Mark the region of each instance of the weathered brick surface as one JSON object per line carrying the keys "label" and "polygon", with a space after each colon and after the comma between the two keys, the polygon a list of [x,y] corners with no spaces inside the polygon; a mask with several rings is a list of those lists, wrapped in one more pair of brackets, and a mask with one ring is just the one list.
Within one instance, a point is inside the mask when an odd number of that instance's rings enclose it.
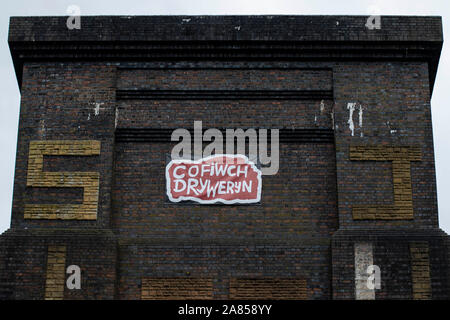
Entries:
{"label": "weathered brick surface", "polygon": [[375,291],[375,299],[413,299],[413,270],[410,249],[411,243],[428,243],[430,262],[430,279],[432,294],[432,299],[448,299],[448,293],[449,289],[448,282],[449,271],[446,263],[449,253],[441,248],[446,248],[447,235],[439,230],[403,231],[377,229],[355,230],[340,230],[333,237],[332,249],[333,259],[333,298],[338,299],[355,299],[353,279],[350,273],[355,271],[355,257],[353,251],[355,242],[363,241],[372,243],[373,257],[373,264],[380,267],[381,275],[381,289]]}
{"label": "weathered brick surface", "polygon": [[307,283],[305,279],[282,279],[271,278],[267,279],[230,279],[230,299],[257,299],[261,300],[265,299],[276,300],[302,300],[307,299]]}
{"label": "weathered brick surface", "polygon": [[66,246],[48,246],[47,265],[46,273],[45,292],[45,300],[62,300],[64,296],[65,279],[66,255]]}
{"label": "weathered brick surface", "polygon": [[171,144],[142,143],[138,144],[120,143],[116,144],[115,168],[113,224],[119,235],[129,237],[152,237],[158,239],[174,238],[189,241],[190,238],[231,240],[236,239],[249,239],[300,240],[313,234],[328,237],[336,230],[336,215],[334,163],[334,147],[330,144],[280,144],[281,171],[276,175],[264,177],[261,204],[249,206],[230,206],[226,205],[208,206],[189,204],[178,204],[169,202],[165,193],[165,168],[170,158]]}
{"label": "weathered brick surface", "polygon": [[134,68],[130,67],[121,67],[118,72],[117,88],[122,89],[135,89],[180,90],[192,89],[193,90],[253,90],[309,90],[313,88],[316,90],[332,90],[332,70],[324,68],[301,68],[289,70],[275,69],[268,70],[260,69],[227,69],[218,69],[211,68],[198,70],[194,69],[166,70]]}
{"label": "weathered brick surface", "polygon": [[355,271],[355,298],[358,300],[371,300],[375,299],[375,290],[367,286],[368,281],[368,277],[367,270],[369,266],[373,265],[373,247],[372,243],[368,242],[354,242],[354,251],[355,261],[354,265]]}
{"label": "weathered brick surface", "polygon": [[[338,126],[335,130],[340,227],[349,228],[363,228],[377,226],[411,228],[423,228],[438,227],[436,193],[429,90],[427,65],[418,63],[391,63],[387,64],[375,63],[371,64],[353,63],[338,66],[335,70],[335,120]],[[394,201],[393,196],[392,163],[381,161],[353,161],[349,155],[351,146],[374,146],[379,147],[384,146],[421,146],[422,161],[411,161],[411,178],[412,198],[414,209],[414,220],[388,221],[379,220],[371,221],[363,220],[354,222],[352,210],[353,205],[366,204],[392,205]],[[347,103],[356,99],[363,107],[363,125],[359,127],[356,114],[354,115],[355,135],[352,136],[347,124],[349,115]],[[353,81],[353,74],[359,74],[361,81]]]}
{"label": "weathered brick surface", "polygon": [[[381,268],[381,289],[375,291],[375,299],[449,298],[449,239],[438,227],[430,99],[442,42],[441,18],[437,17],[383,17],[382,30],[369,30],[365,27],[366,17],[330,16],[176,17],[82,17],[83,28],[76,32],[67,30],[64,17],[11,18],[9,41],[22,95],[13,200],[11,229],[0,237],[0,299],[45,299],[48,274],[48,247],[65,246],[65,265],[79,265],[82,272],[81,289],[54,293],[54,297],[68,299],[155,299],[205,297],[215,299],[244,298],[357,299],[355,273],[361,275],[361,261],[370,262],[369,253],[358,249],[358,243],[371,243],[372,262]],[[280,143],[280,168],[277,175],[263,177],[262,203],[251,205],[224,205],[172,204],[166,199],[164,173],[173,142],[131,141],[114,142],[116,129],[157,129],[192,128],[194,120],[202,120],[204,128],[322,129],[334,132],[334,142]],[[428,243],[429,282],[423,274],[424,254],[410,243]]]}
{"label": "weathered brick surface", "polygon": [[[66,27],[66,17],[29,17],[25,19],[18,17],[12,17],[9,32],[9,41],[93,41],[109,41],[132,40],[136,41],[187,40],[234,40],[253,41],[257,40],[288,41],[318,41],[322,40],[355,41],[373,40],[384,41],[388,40],[397,41],[442,41],[442,27],[440,17],[415,16],[417,17],[397,16],[383,17],[383,27],[380,31],[370,32],[364,27],[368,16],[308,16],[304,15],[280,16],[267,15],[253,16],[231,16],[134,16],[130,17],[116,16],[107,16],[85,17],[83,22],[85,27],[76,32],[71,32]],[[236,26],[243,27],[238,30]]]}
{"label": "weathered brick surface", "polygon": [[[31,230],[15,230],[11,229],[4,233],[0,239],[0,272],[1,276],[0,289],[1,299],[46,299],[46,284],[49,275],[59,280],[63,279],[64,299],[115,299],[116,264],[117,254],[116,240],[112,233],[97,229],[52,229],[35,228]],[[65,268],[60,268],[55,272],[48,273],[48,261],[49,253],[48,249],[54,247],[66,247],[65,266],[78,265],[81,270],[81,290],[69,290],[65,284],[67,277]],[[58,298],[62,296],[58,286]]]}
{"label": "weathered brick surface", "polygon": [[[112,175],[115,105],[113,84],[115,67],[99,64],[74,63],[69,64],[49,63],[30,63],[24,67],[24,75],[22,83],[21,109],[18,140],[11,226],[20,228],[25,227],[108,227],[110,222],[110,192]],[[79,176],[93,180],[91,185],[95,188],[96,179],[99,179],[97,213],[97,219],[93,221],[95,204],[91,203],[92,210],[85,213],[91,220],[74,221],[57,219],[50,222],[42,219],[24,219],[25,204],[37,204],[46,205],[54,203],[44,191],[31,195],[31,189],[39,189],[27,186],[28,169],[35,170],[28,166],[31,145],[38,143],[45,144],[52,140],[63,140],[70,144],[83,144],[85,140],[95,140],[95,146],[80,151],[81,155],[77,156],[72,153],[66,156],[55,155],[56,151],[50,156],[43,155],[45,176],[60,176],[59,172],[80,172]],[[58,192],[52,198],[66,198],[66,205],[83,201],[83,195],[74,194],[72,189],[59,184]],[[89,172],[95,172],[96,178]],[[39,185],[39,188],[48,186]],[[95,149],[95,152],[88,151]]]}
{"label": "weathered brick surface", "polygon": [[141,300],[175,300],[198,299],[212,299],[213,295],[213,290],[212,279],[202,279],[180,278],[142,278]]}
{"label": "weathered brick surface", "polygon": [[142,279],[181,278],[206,279],[213,279],[213,299],[230,299],[230,279],[271,278],[305,279],[306,283],[305,299],[325,299],[330,297],[331,293],[330,283],[331,275],[330,243],[325,239],[311,237],[293,241],[260,240],[256,241],[248,240],[229,240],[223,241],[215,240],[196,240],[200,238],[193,236],[180,243],[179,239],[146,239],[142,237],[138,239],[119,240],[118,288],[118,299],[141,299]]}
{"label": "weathered brick surface", "polygon": [[410,245],[411,262],[412,274],[413,296],[414,299],[431,299],[430,267],[429,266],[429,257],[428,242],[411,242]]}

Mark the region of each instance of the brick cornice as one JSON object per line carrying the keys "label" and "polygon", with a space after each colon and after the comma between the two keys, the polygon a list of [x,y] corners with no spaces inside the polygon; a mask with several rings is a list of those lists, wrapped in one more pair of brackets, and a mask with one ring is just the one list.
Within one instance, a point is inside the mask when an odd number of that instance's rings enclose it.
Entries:
{"label": "brick cornice", "polygon": [[28,61],[196,61],[212,60],[245,61],[393,61],[425,61],[429,63],[430,87],[432,91],[442,45],[442,23],[440,17],[418,17],[392,16],[382,17],[382,29],[368,30],[365,25],[368,16],[136,16],[132,17],[114,16],[89,16],[82,18],[81,30],[68,30],[66,26],[67,17],[12,17],[10,22],[9,43],[19,84],[21,85],[23,62]]}

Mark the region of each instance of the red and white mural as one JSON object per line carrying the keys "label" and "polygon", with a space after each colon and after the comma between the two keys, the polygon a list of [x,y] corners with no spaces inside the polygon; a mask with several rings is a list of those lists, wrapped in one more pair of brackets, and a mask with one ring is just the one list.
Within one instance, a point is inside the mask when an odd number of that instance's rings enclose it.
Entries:
{"label": "red and white mural", "polygon": [[223,203],[228,204],[242,203],[243,204],[260,202],[262,185],[261,172],[245,155],[233,155],[219,154],[196,160],[172,160],[166,167],[166,181],[167,195],[170,201],[175,202],[190,200],[203,204]]}

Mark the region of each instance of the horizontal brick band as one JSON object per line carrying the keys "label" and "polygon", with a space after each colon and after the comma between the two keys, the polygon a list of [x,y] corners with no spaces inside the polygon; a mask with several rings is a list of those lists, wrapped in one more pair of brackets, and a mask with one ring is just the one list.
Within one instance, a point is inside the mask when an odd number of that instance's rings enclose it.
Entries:
{"label": "horizontal brick band", "polygon": [[220,90],[239,91],[256,90],[262,93],[266,91],[271,92],[275,90],[295,90],[332,90],[332,69],[314,67],[310,68],[280,67],[272,67],[256,65],[230,65],[225,62],[222,64],[218,63],[211,66],[168,66],[164,68],[160,67],[146,67],[141,64],[135,69],[132,64],[122,63],[118,67],[117,89],[152,90],[200,90],[210,92],[209,90]]}
{"label": "horizontal brick band", "polygon": [[145,90],[116,90],[116,96],[117,100],[133,99],[142,100],[306,100],[329,99],[333,99],[333,94],[332,90]]}
{"label": "horizontal brick band", "polygon": [[[157,129],[117,128],[115,134],[116,142],[139,142],[162,143],[171,143],[171,135],[174,129]],[[279,143],[334,143],[334,132],[330,129],[279,129]],[[267,141],[270,141],[270,132],[267,133]],[[191,136],[194,134],[193,129],[189,129]],[[221,131],[224,137],[226,133],[223,128]]]}
{"label": "horizontal brick band", "polygon": [[350,146],[350,160],[357,161],[355,160],[372,161],[390,161],[399,160],[420,161],[422,160],[420,147],[408,146],[383,146]]}

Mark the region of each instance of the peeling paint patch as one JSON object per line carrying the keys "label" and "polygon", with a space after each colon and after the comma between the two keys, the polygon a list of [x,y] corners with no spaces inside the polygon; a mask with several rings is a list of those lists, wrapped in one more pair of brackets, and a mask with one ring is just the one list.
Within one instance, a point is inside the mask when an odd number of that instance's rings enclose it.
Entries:
{"label": "peeling paint patch", "polygon": [[330,115],[331,116],[332,128],[334,128],[335,127],[334,122],[334,112],[331,112]]}
{"label": "peeling paint patch", "polygon": [[321,100],[320,105],[320,112],[322,115],[325,109],[325,107],[324,100]]}
{"label": "peeling paint patch", "polygon": [[363,123],[363,108],[360,104],[359,107],[359,127],[363,128],[362,127]]}
{"label": "peeling paint patch", "polygon": [[361,130],[360,135],[362,138],[363,136],[362,128],[363,126],[363,109],[362,105],[359,105],[359,126]]}
{"label": "peeling paint patch", "polygon": [[351,131],[351,135],[354,136],[354,128],[355,130],[353,119],[353,112],[354,112],[356,107],[356,103],[349,103],[347,104],[347,108],[349,111],[349,118],[347,122],[349,126],[349,130]]}
{"label": "peeling paint patch", "polygon": [[368,289],[367,283],[369,275],[367,274],[367,270],[368,266],[373,265],[373,248],[372,243],[362,242],[357,242],[354,244],[355,270],[355,296],[356,300],[375,300],[375,289]]}
{"label": "peeling paint patch", "polygon": [[241,26],[235,26],[235,28],[238,32],[239,30],[240,32]]}
{"label": "peeling paint patch", "polygon": [[117,128],[118,121],[119,115],[119,108],[117,107],[115,111],[115,128]]}
{"label": "peeling paint patch", "polygon": [[182,21],[187,23],[191,21],[190,17],[189,19],[185,18],[186,19],[182,19]]}
{"label": "peeling paint patch", "polygon": [[101,107],[100,109],[100,106],[104,104],[103,102],[101,103],[93,103],[93,105],[95,105],[94,111],[94,115],[97,116],[99,115]]}
{"label": "peeling paint patch", "polygon": [[[332,127],[334,131],[335,128],[335,122],[334,113],[335,107],[335,103],[333,103],[332,108],[330,114]],[[337,125],[336,128],[337,130]]]}
{"label": "peeling paint patch", "polygon": [[387,120],[386,125],[388,128],[391,135],[394,134],[395,134],[399,131],[395,128],[395,125],[391,125],[390,121],[388,121]]}
{"label": "peeling paint patch", "polygon": [[349,103],[347,104],[347,108],[349,111],[349,117],[347,122],[352,136],[354,136],[355,126],[354,122],[353,121],[353,115],[354,111],[358,108],[358,123],[360,130],[361,128],[360,136],[363,137],[364,135],[362,131],[363,125],[363,107],[361,104],[353,103]]}

